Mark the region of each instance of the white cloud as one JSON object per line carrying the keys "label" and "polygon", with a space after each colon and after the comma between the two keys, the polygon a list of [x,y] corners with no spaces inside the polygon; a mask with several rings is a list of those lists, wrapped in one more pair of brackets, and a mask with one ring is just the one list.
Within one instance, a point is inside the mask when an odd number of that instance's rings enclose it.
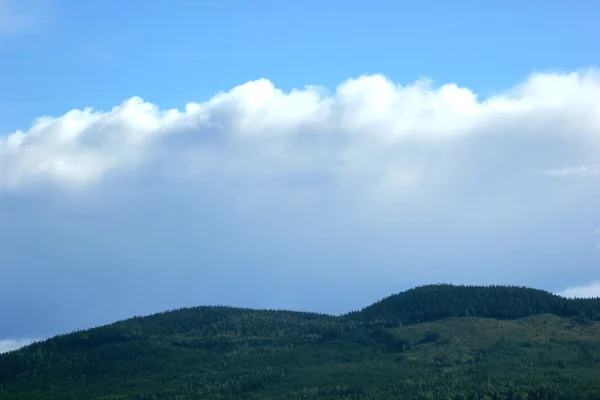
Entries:
{"label": "white cloud", "polygon": [[547,170],[543,171],[544,174],[550,177],[557,178],[571,176],[591,176],[600,174],[600,165],[584,165],[575,167],[574,166]]}
{"label": "white cloud", "polygon": [[557,293],[559,295],[564,297],[573,298],[581,298],[600,297],[600,282],[594,282],[588,285],[572,287],[568,288],[561,292]]}
{"label": "white cloud", "polygon": [[[8,307],[3,314],[43,316],[52,321],[73,321],[69,307],[87,309],[103,303],[104,310],[122,309],[119,304],[146,304],[132,299],[156,298],[153,293],[164,293],[154,311],[185,297],[185,304],[202,304],[210,300],[191,293],[237,296],[225,282],[249,289],[237,299],[245,306],[258,293],[280,290],[272,298],[300,297],[328,281],[345,288],[348,297],[365,304],[372,299],[355,295],[367,286],[388,285],[377,295],[428,282],[537,284],[554,276],[580,278],[596,268],[598,256],[578,234],[565,241],[561,232],[591,232],[590,221],[600,221],[597,203],[600,189],[595,179],[548,179],[539,172],[551,167],[597,165],[600,155],[600,75],[595,71],[567,74],[535,74],[509,91],[481,100],[472,91],[449,84],[437,87],[427,80],[401,86],[382,76],[363,76],[343,82],[330,93],[314,86],[285,93],[263,78],[177,110],[164,110],[135,96],[108,111],[86,109],[70,111],[61,116],[40,118],[29,128],[0,139],[0,258],[13,267],[0,283],[0,304],[30,304],[24,310]],[[11,330],[4,337],[28,337],[28,330]],[[80,188],[84,198],[62,189]],[[68,298],[88,299],[83,302],[61,302]]]}
{"label": "white cloud", "polygon": [[3,353],[19,349],[30,344],[34,342],[34,340],[30,339],[3,339],[5,340],[0,340],[0,354]]}
{"label": "white cloud", "polygon": [[[135,96],[107,112],[88,109],[70,111],[59,117],[41,117],[26,131],[18,131],[0,140],[0,188],[15,190],[31,184],[47,182],[73,188],[90,186],[113,174],[151,164],[162,177],[242,176],[246,179],[267,179],[288,174],[319,173],[330,177],[337,183],[358,185],[363,192],[386,194],[407,191],[425,182],[449,185],[461,183],[476,171],[495,176],[508,167],[521,175],[540,169],[549,162],[584,162],[600,155],[600,74],[592,71],[567,74],[536,74],[504,94],[480,101],[471,90],[450,83],[436,88],[427,80],[404,86],[394,83],[380,75],[364,76],[344,82],[329,96],[320,88],[311,86],[285,94],[266,79],[249,82],[202,103],[188,103],[183,110],[163,110]],[[598,173],[598,165],[546,171],[551,176]],[[502,167],[489,162],[504,153]]]}

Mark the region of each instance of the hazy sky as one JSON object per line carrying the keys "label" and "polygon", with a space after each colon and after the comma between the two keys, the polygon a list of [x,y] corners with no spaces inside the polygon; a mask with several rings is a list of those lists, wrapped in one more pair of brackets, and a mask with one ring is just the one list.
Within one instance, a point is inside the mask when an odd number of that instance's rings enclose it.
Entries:
{"label": "hazy sky", "polygon": [[0,353],[38,338],[177,307],[208,304],[294,309],[339,313],[356,309],[395,292],[426,283],[513,284],[532,286],[571,296],[600,296],[600,54],[597,50],[599,1],[344,1],[144,0],[118,1],[0,0]]}

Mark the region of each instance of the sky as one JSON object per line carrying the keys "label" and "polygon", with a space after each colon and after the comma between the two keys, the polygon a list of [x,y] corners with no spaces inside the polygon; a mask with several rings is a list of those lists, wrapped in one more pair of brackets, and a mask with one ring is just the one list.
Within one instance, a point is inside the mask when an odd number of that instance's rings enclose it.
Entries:
{"label": "sky", "polygon": [[525,285],[572,297],[600,297],[600,54],[597,49],[599,1],[405,1],[129,0],[0,0],[0,353],[50,336],[179,307],[213,304],[258,308],[305,310],[337,314],[361,308],[384,297],[418,285],[434,283]]}

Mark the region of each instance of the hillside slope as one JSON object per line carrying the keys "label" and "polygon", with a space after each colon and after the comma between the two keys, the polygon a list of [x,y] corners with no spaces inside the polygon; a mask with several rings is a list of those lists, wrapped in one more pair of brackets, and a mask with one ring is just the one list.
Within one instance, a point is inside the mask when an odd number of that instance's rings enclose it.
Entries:
{"label": "hillside slope", "polygon": [[[250,310],[224,307],[200,307],[173,311],[118,322],[107,326],[60,336],[0,356],[0,398],[5,399],[308,399],[489,399],[600,399],[600,323],[593,321],[600,309],[600,300],[569,300],[531,289],[494,287],[490,288],[434,285],[414,289],[388,298],[358,312],[339,317],[307,313]],[[501,306],[509,301],[499,293],[512,293],[517,300],[507,316]],[[489,313],[503,318],[464,317],[461,311],[465,305],[475,315]],[[451,311],[448,304],[456,306],[454,316],[442,314]],[[498,301],[483,300],[486,294]]]}
{"label": "hillside slope", "polygon": [[400,324],[411,324],[436,320],[448,317],[460,317],[467,316],[506,319],[512,319],[547,313],[567,317],[583,317],[595,320],[600,320],[600,299],[568,299],[542,290],[511,286],[461,286],[445,284],[421,286],[388,297],[358,312],[350,313],[353,317],[373,321],[384,321],[396,322]]}

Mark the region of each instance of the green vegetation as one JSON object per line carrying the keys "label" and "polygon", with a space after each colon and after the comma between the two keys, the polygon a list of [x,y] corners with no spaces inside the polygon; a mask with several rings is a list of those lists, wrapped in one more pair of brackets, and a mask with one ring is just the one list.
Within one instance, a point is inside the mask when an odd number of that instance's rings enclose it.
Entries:
{"label": "green vegetation", "polygon": [[433,285],[413,289],[390,297],[360,311],[337,317],[318,314],[216,307],[189,308],[121,321],[110,325],[60,336],[0,356],[0,396],[2,400],[25,399],[422,399],[600,399],[600,307],[600,299],[568,300],[540,290],[512,287],[478,287]]}
{"label": "green vegetation", "polygon": [[541,290],[510,286],[458,286],[445,284],[424,286],[409,290],[399,294],[393,295],[358,312],[349,314],[355,317],[365,320],[382,320],[396,322],[400,324],[412,324],[436,320],[449,317],[478,317],[504,319],[513,319],[547,313],[565,317],[582,317],[600,321],[600,299],[567,299]]}

